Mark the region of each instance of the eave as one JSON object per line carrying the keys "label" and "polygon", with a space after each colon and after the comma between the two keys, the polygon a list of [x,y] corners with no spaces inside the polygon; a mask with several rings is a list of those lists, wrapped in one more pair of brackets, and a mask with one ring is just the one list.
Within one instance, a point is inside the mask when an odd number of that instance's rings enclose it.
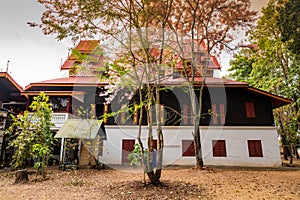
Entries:
{"label": "eave", "polygon": [[248,87],[247,90],[257,93],[261,94],[262,95],[267,96],[271,98],[272,108],[274,109],[285,105],[290,104],[293,102],[292,100],[287,98],[281,97],[277,95],[271,94],[273,93],[266,92],[262,90],[256,88],[250,87]]}
{"label": "eave", "polygon": [[[50,96],[69,96],[80,95],[84,95],[88,93],[84,91],[42,91],[43,92],[47,95]],[[41,91],[25,91],[25,92],[20,93],[28,98],[30,96],[37,96],[39,95]]]}
{"label": "eave", "polygon": [[109,83],[104,82],[100,82],[98,78],[97,77],[81,76],[75,77],[77,76],[71,76],[73,77],[69,77],[53,79],[35,83],[31,83],[31,84],[26,86],[25,89],[25,90],[29,90],[29,89],[33,90],[34,88],[41,87],[85,87],[93,87],[104,86],[108,84]]}
{"label": "eave", "polygon": [[12,86],[16,88],[18,91],[23,92],[23,90],[21,86],[15,82],[15,80],[6,72],[0,72],[0,77],[6,78],[10,83],[11,85],[12,83]]}

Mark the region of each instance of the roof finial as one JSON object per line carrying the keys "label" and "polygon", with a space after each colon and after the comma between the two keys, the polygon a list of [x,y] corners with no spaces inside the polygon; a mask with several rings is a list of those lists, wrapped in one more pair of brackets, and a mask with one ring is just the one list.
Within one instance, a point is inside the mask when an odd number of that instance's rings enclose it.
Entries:
{"label": "roof finial", "polygon": [[9,63],[11,61],[8,60],[7,62],[6,73],[8,73]]}

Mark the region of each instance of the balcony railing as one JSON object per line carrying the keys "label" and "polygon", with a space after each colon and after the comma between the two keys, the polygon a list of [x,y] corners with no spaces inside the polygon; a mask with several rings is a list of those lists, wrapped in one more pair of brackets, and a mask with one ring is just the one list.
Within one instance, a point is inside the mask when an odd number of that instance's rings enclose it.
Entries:
{"label": "balcony railing", "polygon": [[55,128],[60,128],[65,122],[68,118],[68,113],[53,113],[52,115],[52,119],[51,121],[55,124]]}
{"label": "balcony railing", "polygon": [[52,118],[51,120],[53,124],[54,122],[54,127],[52,128],[61,128],[62,126],[68,118],[68,113],[52,113]]}

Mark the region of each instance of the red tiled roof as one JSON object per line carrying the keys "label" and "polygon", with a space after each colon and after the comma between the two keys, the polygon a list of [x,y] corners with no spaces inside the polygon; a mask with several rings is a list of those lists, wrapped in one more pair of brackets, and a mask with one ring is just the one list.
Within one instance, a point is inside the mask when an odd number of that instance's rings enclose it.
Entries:
{"label": "red tiled roof", "polygon": [[[99,46],[100,41],[98,40],[81,40],[74,49],[80,52],[81,53],[89,53],[93,51],[93,50]],[[62,70],[69,70],[71,68],[78,58],[72,54],[70,55],[69,55],[66,61],[62,64],[61,69]]]}
{"label": "red tiled roof", "polygon": [[[199,44],[197,49],[199,50],[192,51],[192,44],[190,40],[187,40],[185,44],[184,46],[183,44],[183,51],[184,51],[187,58],[184,59],[190,59],[191,61],[191,56],[192,52],[197,53],[201,53],[203,54],[200,59],[203,60],[203,59],[206,60],[207,55],[208,55],[205,42],[203,40],[200,44],[196,38],[195,41],[194,45]],[[209,55],[210,59],[210,63],[209,64],[208,69],[221,69],[221,67],[215,55]],[[181,65],[182,68],[182,64],[179,63],[179,64],[178,68]]]}
{"label": "red tiled roof", "polygon": [[98,40],[81,40],[75,48],[77,50],[81,52],[90,52],[95,49],[95,48],[99,46],[99,42],[101,41]]}
{"label": "red tiled roof", "polygon": [[74,65],[75,61],[76,60],[71,60],[67,59],[63,64],[61,67],[61,70],[68,70],[69,69]]}
{"label": "red tiled roof", "polygon": [[62,78],[52,79],[39,82],[33,83],[30,84],[25,87],[25,90],[27,90],[32,87],[37,86],[75,86],[73,85],[79,86],[84,85],[89,86],[98,85],[102,85],[100,84],[106,85],[106,83],[100,81],[99,78],[98,78],[94,76],[69,76],[71,77],[66,77]]}
{"label": "red tiled roof", "polygon": [[[211,77],[206,77],[205,80],[205,84],[211,86],[215,85],[218,86],[222,85],[226,86],[239,87],[247,87],[248,85],[247,83],[241,82],[236,81],[227,79]],[[179,85],[187,83],[187,80],[183,77],[176,78],[170,77],[167,78],[162,80],[161,83],[161,84],[172,85]],[[195,77],[194,81],[195,83],[195,85],[200,85],[204,81],[204,77]]]}
{"label": "red tiled roof", "polygon": [[[224,85],[222,84],[226,85],[230,85],[234,86],[232,85],[241,86],[248,86],[248,83],[240,82],[232,80],[221,78],[210,77],[206,77],[205,81],[206,85]],[[195,77],[195,83],[199,83],[203,82],[204,78],[205,77]]]}

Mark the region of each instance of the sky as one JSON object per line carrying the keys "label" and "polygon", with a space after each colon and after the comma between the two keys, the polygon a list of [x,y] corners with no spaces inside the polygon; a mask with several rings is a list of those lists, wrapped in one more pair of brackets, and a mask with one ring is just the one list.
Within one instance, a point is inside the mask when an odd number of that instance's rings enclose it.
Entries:
{"label": "sky", "polygon": [[[43,6],[39,4],[36,0],[0,0],[0,71],[6,71],[8,63],[8,72],[17,83],[23,87],[31,83],[62,77],[67,75],[66,73],[60,71],[60,65],[67,59],[68,49],[74,47],[74,45],[69,38],[62,41],[57,41],[54,36],[44,35],[40,28],[33,28],[26,24],[29,22],[37,22],[39,21],[43,11]],[[268,0],[252,0],[252,5],[253,9],[260,11],[262,7],[267,4]]]}

